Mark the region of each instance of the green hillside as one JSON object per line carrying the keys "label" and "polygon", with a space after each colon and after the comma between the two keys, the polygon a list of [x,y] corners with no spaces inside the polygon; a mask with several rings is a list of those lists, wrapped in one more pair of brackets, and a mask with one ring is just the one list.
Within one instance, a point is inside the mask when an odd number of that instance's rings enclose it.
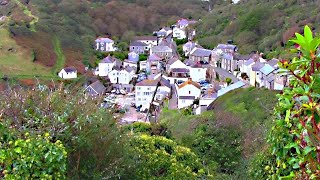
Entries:
{"label": "green hillside", "polygon": [[229,40],[233,40],[235,44],[237,44],[241,53],[249,53],[257,50],[269,55],[270,58],[285,53],[281,47],[293,36],[295,32],[301,32],[304,25],[308,24],[315,29],[319,29],[320,14],[318,13],[320,9],[320,0],[310,1],[306,1],[288,0],[284,1],[272,0],[267,1],[263,0],[240,0],[240,2],[236,4],[222,5],[216,5],[208,15],[203,17],[201,23],[197,26],[199,43],[208,48],[214,48],[219,43],[225,43]]}
{"label": "green hillside", "polygon": [[272,118],[273,108],[277,101],[276,92],[265,89],[248,88],[235,90],[217,99],[212,105],[210,110],[199,116],[192,115],[186,116],[177,111],[168,110],[164,110],[161,116],[161,123],[167,126],[172,135],[175,140],[185,146],[190,148],[200,156],[208,171],[215,175],[217,179],[250,179],[249,169],[248,165],[256,154],[266,147],[266,134],[269,130],[272,124]]}

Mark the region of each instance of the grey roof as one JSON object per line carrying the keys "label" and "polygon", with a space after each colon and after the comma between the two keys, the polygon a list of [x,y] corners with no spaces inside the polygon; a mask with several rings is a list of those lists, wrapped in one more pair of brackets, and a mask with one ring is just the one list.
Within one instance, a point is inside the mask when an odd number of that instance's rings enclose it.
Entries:
{"label": "grey roof", "polygon": [[178,60],[180,60],[176,57],[171,57],[173,58],[170,58],[166,64],[169,65],[170,65],[177,61]]}
{"label": "grey roof", "polygon": [[185,68],[173,68],[171,71],[174,73],[188,73],[189,71],[189,69]]}
{"label": "grey roof", "polygon": [[134,38],[134,40],[139,41],[148,41],[148,40],[152,41],[156,41],[157,39],[157,37],[155,36],[138,36]]}
{"label": "grey roof", "polygon": [[[86,89],[91,87],[94,91],[96,93],[100,95],[104,94],[104,93],[106,89],[106,87],[98,80],[88,86]],[[88,92],[93,95],[95,94],[93,92]]]}
{"label": "grey roof", "polygon": [[95,40],[95,42],[99,42],[99,43],[103,42],[108,43],[113,43],[114,41],[112,39],[108,38],[99,38]]}
{"label": "grey roof", "polygon": [[170,81],[162,77],[161,76],[160,82],[161,86],[165,86],[170,88],[171,86],[170,85]]}
{"label": "grey roof", "polygon": [[135,67],[127,66],[125,69],[126,71],[130,73],[130,72],[135,71],[136,71],[136,68]]}
{"label": "grey roof", "polygon": [[233,57],[234,60],[246,60],[250,59],[251,55],[245,55],[235,54]]}
{"label": "grey roof", "polygon": [[191,41],[188,42],[183,45],[183,46],[188,48],[192,48],[196,46],[196,43]]}
{"label": "grey roof", "polygon": [[186,59],[184,62],[187,66],[191,66],[195,64],[197,63],[195,62],[194,61],[190,59]]}
{"label": "grey roof", "polygon": [[270,75],[272,76],[267,77],[267,79],[266,79],[269,83],[273,81],[274,81],[275,78],[274,75]]}
{"label": "grey roof", "polygon": [[101,61],[100,63],[113,63],[114,61],[114,60],[110,55],[106,57],[102,60]]}
{"label": "grey roof", "polygon": [[218,44],[217,47],[219,49],[225,49],[234,50],[238,47],[237,46],[229,44]]}
{"label": "grey roof", "polygon": [[187,26],[189,23],[190,22],[186,19],[182,19],[178,20],[177,24],[181,26]]}
{"label": "grey roof", "polygon": [[207,49],[197,48],[191,52],[190,55],[195,56],[200,56],[207,57],[211,55],[212,51]]}
{"label": "grey roof", "polygon": [[136,86],[155,86],[159,83],[158,82],[157,80],[152,80],[146,79],[136,84]]}
{"label": "grey roof", "polygon": [[219,97],[225,94],[230,91],[235,89],[240,88],[246,85],[244,82],[240,81],[237,82],[226,87],[219,90],[218,91],[218,92],[217,96]]}
{"label": "grey roof", "polygon": [[275,70],[273,67],[268,64],[265,64],[259,71],[266,75],[268,75]]}
{"label": "grey roof", "polygon": [[266,64],[268,64],[273,67],[275,67],[279,61],[279,60],[274,58],[274,59],[267,61]]}
{"label": "grey roof", "polygon": [[252,71],[259,71],[264,65],[265,67],[265,64],[260,62],[256,62],[256,63],[252,65]]}
{"label": "grey roof", "polygon": [[195,96],[179,96],[179,99],[184,99],[191,100],[195,99]]}
{"label": "grey roof", "polygon": [[158,61],[162,60],[162,58],[155,54],[151,54],[148,58],[147,60],[152,61]]}
{"label": "grey roof", "polygon": [[254,61],[251,57],[248,61],[244,62],[244,63],[245,66],[249,66],[250,64],[254,63]]}
{"label": "grey roof", "polygon": [[64,68],[65,72],[69,73],[72,72],[77,72],[77,69],[74,67],[66,67]]}
{"label": "grey roof", "polygon": [[166,46],[155,46],[153,47],[152,48],[152,52],[173,52],[173,51],[170,47]]}
{"label": "grey roof", "polygon": [[140,41],[134,41],[130,43],[130,46],[144,46],[142,47],[148,46],[148,45]]}

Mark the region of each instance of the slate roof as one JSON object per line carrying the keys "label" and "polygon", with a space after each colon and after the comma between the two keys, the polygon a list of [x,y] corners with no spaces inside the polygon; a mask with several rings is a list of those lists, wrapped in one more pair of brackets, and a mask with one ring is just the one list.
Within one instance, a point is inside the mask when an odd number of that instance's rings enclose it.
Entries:
{"label": "slate roof", "polygon": [[196,43],[195,45],[195,42],[190,41],[186,43],[182,46],[187,48],[191,48],[195,47]]}
{"label": "slate roof", "polygon": [[252,71],[259,71],[264,65],[265,67],[265,64],[260,62],[256,62],[256,63],[252,65]]}
{"label": "slate roof", "polygon": [[254,61],[251,57],[248,61],[244,62],[244,63],[245,66],[249,66],[250,64],[254,63]]}
{"label": "slate roof", "polygon": [[189,71],[189,69],[185,68],[175,68],[171,69],[171,72],[176,73],[188,73]]}
{"label": "slate roof", "polygon": [[130,73],[130,72],[135,71],[136,71],[136,68],[135,67],[127,66],[125,69],[126,71]]}
{"label": "slate roof", "polygon": [[[101,95],[105,92],[106,88],[98,79],[97,81],[96,81],[88,86],[86,89],[90,87],[94,90],[94,92],[99,94],[100,95]],[[93,92],[90,92],[88,93],[93,94]]]}
{"label": "slate roof", "polygon": [[77,69],[74,67],[65,67],[64,70],[65,72],[69,73],[73,72],[77,72]]}
{"label": "slate roof", "polygon": [[136,86],[155,86],[159,83],[158,82],[157,80],[150,80],[146,79],[136,84]]}
{"label": "slate roof", "polygon": [[153,54],[149,56],[148,59],[150,61],[158,61],[162,60],[162,58],[155,54]]}
{"label": "slate roof", "polygon": [[211,55],[212,51],[210,50],[200,48],[197,48],[193,49],[190,53],[190,55],[194,56],[198,56],[207,57]]}
{"label": "slate roof", "polygon": [[268,64],[265,64],[259,71],[266,75],[268,75],[275,70],[273,67]]}
{"label": "slate roof", "polygon": [[167,63],[165,64],[170,65],[171,65],[178,60],[180,60],[176,57],[172,57],[172,59],[171,57]]}
{"label": "slate roof", "polygon": [[224,49],[235,50],[237,47],[235,45],[227,44],[218,44],[217,47],[219,49]]}
{"label": "slate roof", "polygon": [[195,98],[195,96],[179,96],[179,99],[194,100]]}
{"label": "slate roof", "polygon": [[170,88],[171,86],[170,85],[170,81],[162,77],[161,76],[160,82],[161,86],[165,86]]}
{"label": "slate roof", "polygon": [[251,55],[247,55],[235,54],[233,57],[234,60],[246,60],[250,59]]}
{"label": "slate roof", "polygon": [[114,41],[112,39],[108,38],[99,38],[95,40],[95,42],[99,42],[99,43],[103,42],[108,43],[113,43]]}
{"label": "slate roof", "polygon": [[183,18],[177,21],[177,25],[183,26],[187,26],[189,23],[190,22],[186,19]]}
{"label": "slate roof", "polygon": [[130,46],[144,46],[142,47],[147,46],[148,46],[148,45],[140,41],[134,41],[130,43]]}
{"label": "slate roof", "polygon": [[188,66],[191,66],[197,63],[195,63],[195,62],[189,59],[187,59],[183,62]]}
{"label": "slate roof", "polygon": [[157,41],[157,37],[155,36],[137,36],[133,39],[136,41],[149,41],[147,40],[153,41]]}
{"label": "slate roof", "polygon": [[114,60],[110,55],[106,57],[102,60],[101,61],[100,63],[113,63],[114,61]]}
{"label": "slate roof", "polygon": [[267,61],[266,64],[268,64],[273,67],[275,67],[279,61],[279,60],[274,58],[274,59]]}
{"label": "slate roof", "polygon": [[152,48],[152,52],[173,52],[173,51],[170,47],[166,46],[155,46],[153,47]]}
{"label": "slate roof", "polygon": [[198,85],[198,83],[191,80],[187,80],[189,81],[186,81],[180,85],[179,84],[179,89],[184,88],[182,87],[186,87],[185,86],[190,84],[198,88],[199,90],[201,87],[199,83]]}

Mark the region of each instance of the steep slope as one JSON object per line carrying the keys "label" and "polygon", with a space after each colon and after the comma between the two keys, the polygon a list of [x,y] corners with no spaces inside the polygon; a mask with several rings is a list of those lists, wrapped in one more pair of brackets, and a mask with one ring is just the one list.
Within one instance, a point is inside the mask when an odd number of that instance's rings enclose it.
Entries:
{"label": "steep slope", "polygon": [[216,179],[249,179],[247,165],[252,157],[266,147],[266,135],[271,126],[272,118],[273,108],[277,101],[276,92],[265,89],[246,88],[248,89],[240,89],[230,92],[219,98],[210,106],[210,110],[199,116],[186,116],[177,111],[168,110],[164,110],[161,116],[161,123],[165,124],[171,132],[174,139],[183,145],[190,148],[199,155],[209,171],[216,176]]}
{"label": "steep slope", "polygon": [[[1,21],[1,28],[5,28],[9,30],[10,34],[16,41],[18,45],[24,47],[29,53],[36,52],[37,58],[37,62],[51,69],[57,67],[55,64],[62,62],[55,58],[62,55],[66,58],[63,66],[76,66],[81,73],[84,69],[84,66],[95,61],[93,54],[92,46],[96,36],[107,35],[111,36],[117,42],[124,41],[128,42],[135,34],[150,34],[162,26],[172,23],[181,17],[192,18],[198,19],[207,12],[204,10],[205,4],[197,0],[168,0],[161,0],[157,1],[151,0],[95,0],[91,1],[73,0],[8,0],[0,6],[0,17],[5,16],[10,17],[5,26]],[[58,54],[54,47],[56,47],[54,43],[53,37],[55,37],[60,41],[61,49]]]}
{"label": "steep slope", "polygon": [[320,27],[317,22],[320,20],[319,9],[320,11],[320,0],[310,1],[306,1],[288,0],[284,1],[270,0],[240,0],[239,3],[220,6],[214,6],[213,11],[203,18],[197,29],[199,34],[199,43],[211,49],[219,43],[224,43],[228,40],[233,40],[239,47],[241,53],[249,53],[254,50],[265,52],[270,54],[270,57],[281,54],[283,49],[281,48],[294,33],[301,31],[304,25],[307,24],[316,29]]}

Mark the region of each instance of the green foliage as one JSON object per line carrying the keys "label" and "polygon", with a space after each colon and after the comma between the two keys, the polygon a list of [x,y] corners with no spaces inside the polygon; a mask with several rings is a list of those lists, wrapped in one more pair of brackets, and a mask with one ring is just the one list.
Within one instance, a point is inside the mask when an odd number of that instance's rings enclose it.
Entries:
{"label": "green foliage", "polygon": [[140,54],[139,57],[139,61],[143,61],[147,60],[148,56],[147,54]]}
{"label": "green foliage", "polygon": [[[1,130],[2,130],[0,140],[1,149],[0,150],[0,177],[7,179],[66,179],[66,165],[67,153],[63,145],[60,140],[54,140],[50,137],[48,133],[44,135],[33,136],[26,133],[20,137],[13,134],[19,134],[16,132],[10,132],[9,134],[8,128],[3,126],[3,124],[0,124]],[[4,129],[7,128],[7,131]]]}
{"label": "green foliage", "polygon": [[173,141],[160,136],[151,136],[144,134],[137,134],[130,138],[131,152],[132,160],[134,163],[135,169],[135,175],[141,179],[182,179],[180,178],[189,179],[194,179],[198,178],[205,177],[205,173],[202,167],[200,159],[188,148],[178,145]]}
{"label": "green foliage", "polygon": [[188,42],[187,39],[180,39],[174,38],[174,42],[175,41],[177,46],[182,45]]}
{"label": "green foliage", "polygon": [[319,68],[320,66],[317,52],[320,42],[320,37],[313,37],[313,33],[308,26],[305,26],[303,35],[296,33],[296,38],[290,41],[300,46],[296,49],[292,49],[291,52],[299,52],[300,55],[289,60],[285,60],[281,61],[280,66],[286,70],[288,74],[292,76],[290,79],[290,88],[285,88],[282,93],[278,95],[279,100],[275,110],[275,122],[268,139],[270,143],[272,155],[276,157],[276,162],[269,165],[274,170],[268,177],[273,178],[320,179],[319,168],[320,170],[320,150],[319,146],[320,142],[319,126],[320,120],[319,116],[320,112],[319,97]]}
{"label": "green foliage", "polygon": [[[112,116],[103,109],[96,107],[102,101],[98,98],[94,99],[84,96],[82,90],[78,93],[66,89],[62,90],[51,91],[45,87],[40,89],[35,87],[34,91],[22,90],[17,90],[14,92],[1,92],[0,99],[0,111],[2,115],[2,121],[7,127],[9,126],[24,133],[29,133],[31,137],[37,137],[38,134],[44,134],[49,133],[52,137],[51,143],[60,140],[65,147],[68,154],[67,161],[67,176],[73,178],[98,179],[105,177],[114,178],[119,176],[127,168],[122,164],[123,148],[124,141],[119,131]],[[37,139],[33,140],[29,140],[35,143],[43,142]],[[9,132],[6,136],[14,136],[13,132]],[[23,136],[19,139],[25,140]],[[64,167],[61,162],[59,166]],[[47,147],[51,147],[50,142]],[[49,165],[44,167],[50,168]]]}
{"label": "green foliage", "polygon": [[32,62],[35,62],[37,59],[37,54],[35,50],[33,48],[31,56]]}
{"label": "green foliage", "polygon": [[226,84],[229,85],[232,83],[232,79],[230,78],[226,78],[226,80],[224,80],[228,83]]}

